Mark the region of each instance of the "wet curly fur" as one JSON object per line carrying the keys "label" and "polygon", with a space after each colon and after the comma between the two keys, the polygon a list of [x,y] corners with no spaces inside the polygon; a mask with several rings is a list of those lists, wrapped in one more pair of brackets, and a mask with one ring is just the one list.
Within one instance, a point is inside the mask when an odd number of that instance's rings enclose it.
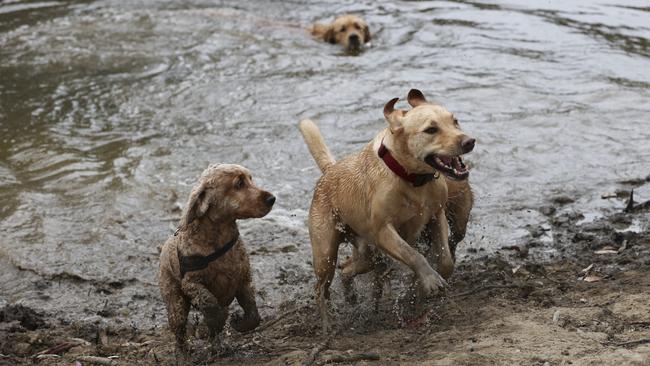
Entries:
{"label": "wet curly fur", "polygon": [[[249,171],[242,166],[231,164],[221,164],[208,167],[202,174],[197,185],[192,190],[177,235],[170,237],[162,247],[160,258],[159,285],[167,310],[169,325],[176,338],[176,359],[179,364],[189,364],[186,339],[186,325],[190,306],[202,312],[211,338],[217,337],[224,327],[228,314],[228,307],[236,297],[245,315],[233,317],[231,324],[234,329],[241,332],[253,329],[259,324],[260,320],[255,300],[255,294],[251,279],[249,258],[242,240],[238,238],[237,219],[264,217],[272,208],[275,198],[272,194],[257,187],[253,182]],[[212,262],[204,269],[181,274],[179,257],[194,255],[207,256],[237,237],[237,242],[231,250]]]}

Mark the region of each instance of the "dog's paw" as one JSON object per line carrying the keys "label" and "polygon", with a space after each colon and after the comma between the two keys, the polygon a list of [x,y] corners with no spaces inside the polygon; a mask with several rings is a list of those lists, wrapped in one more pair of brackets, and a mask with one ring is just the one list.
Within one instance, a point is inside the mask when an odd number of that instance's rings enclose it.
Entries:
{"label": "dog's paw", "polygon": [[257,314],[246,317],[239,314],[233,314],[231,318],[230,323],[231,327],[240,333],[249,331],[254,329],[260,324],[261,318]]}
{"label": "dog's paw", "polygon": [[438,274],[437,272],[433,271],[434,272],[420,279],[420,290],[422,295],[426,297],[428,296],[435,295],[439,292],[439,290],[447,286],[447,284],[443,277]]}

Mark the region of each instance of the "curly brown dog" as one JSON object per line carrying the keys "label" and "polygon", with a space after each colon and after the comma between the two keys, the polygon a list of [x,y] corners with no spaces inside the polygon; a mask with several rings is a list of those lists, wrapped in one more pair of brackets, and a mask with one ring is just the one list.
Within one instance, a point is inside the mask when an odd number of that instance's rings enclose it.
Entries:
{"label": "curly brown dog", "polygon": [[332,23],[325,25],[317,23],[311,27],[311,34],[316,37],[332,44],[342,44],[346,50],[353,51],[359,50],[361,46],[371,40],[371,35],[367,23],[358,16],[348,14],[337,17]]}
{"label": "curly brown dog", "polygon": [[232,317],[230,326],[241,332],[255,328],[260,321],[251,279],[249,258],[238,231],[236,220],[262,217],[269,213],[276,198],[270,193],[259,188],[253,183],[250,172],[242,166],[231,164],[220,164],[211,166],[204,170],[197,184],[191,192],[185,213],[181,219],[179,230],[167,240],[162,249],[160,259],[159,286],[167,309],[169,325],[176,338],[176,359],[181,365],[188,362],[186,339],[186,322],[191,305],[202,312],[211,338],[216,337],[224,327],[228,314],[228,307],[235,297],[245,313],[242,317]]}
{"label": "curly brown dog", "polygon": [[[408,266],[417,276],[420,293],[427,296],[446,284],[444,278],[433,269],[425,257],[411,246],[430,222],[432,242],[429,257],[434,258],[439,272],[448,277],[454,265],[448,242],[448,225],[445,213],[448,189],[444,179],[440,179],[440,173],[454,179],[466,179],[469,173],[459,156],[473,150],[475,140],[463,133],[453,115],[443,107],[428,103],[420,91],[415,89],[409,92],[408,101],[414,108],[408,112],[393,108],[399,98],[394,98],[385,105],[384,114],[389,126],[381,132],[359,152],[336,162],[326,145],[316,125],[310,120],[301,120],[299,127],[311,153],[323,174],[316,185],[309,215],[309,230],[313,254],[313,264],[317,280],[315,291],[324,329],[327,333],[330,329],[327,301],[337,262],[339,244],[349,236],[355,237],[358,248],[363,248],[372,242],[385,253]],[[343,276],[353,277],[364,269],[351,264],[343,270]]]}

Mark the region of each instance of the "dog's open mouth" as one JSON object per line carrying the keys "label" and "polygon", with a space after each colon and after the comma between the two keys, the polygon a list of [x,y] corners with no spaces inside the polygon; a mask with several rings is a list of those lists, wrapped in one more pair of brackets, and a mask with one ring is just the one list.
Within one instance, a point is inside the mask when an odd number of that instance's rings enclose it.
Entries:
{"label": "dog's open mouth", "polygon": [[456,180],[463,180],[468,178],[469,174],[469,169],[464,163],[460,156],[453,156],[449,157],[445,156],[439,156],[432,154],[425,157],[425,162],[434,168],[442,173],[449,178]]}

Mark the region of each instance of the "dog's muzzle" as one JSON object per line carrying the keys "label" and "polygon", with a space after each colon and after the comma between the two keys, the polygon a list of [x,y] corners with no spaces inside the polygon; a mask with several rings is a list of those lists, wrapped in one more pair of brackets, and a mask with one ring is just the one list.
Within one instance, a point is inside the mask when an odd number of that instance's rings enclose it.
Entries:
{"label": "dog's muzzle", "polygon": [[464,163],[460,156],[454,156],[450,157],[438,156],[434,154],[429,154],[425,159],[426,163],[442,173],[447,177],[454,180],[464,180],[468,178],[469,174],[469,169]]}
{"label": "dog's muzzle", "polygon": [[361,41],[360,36],[356,34],[353,34],[348,37],[348,42],[349,48],[354,49],[359,49],[361,45]]}
{"label": "dog's muzzle", "polygon": [[276,200],[276,197],[272,195],[271,195],[265,199],[264,202],[267,205],[265,206],[271,207],[273,206]]}

